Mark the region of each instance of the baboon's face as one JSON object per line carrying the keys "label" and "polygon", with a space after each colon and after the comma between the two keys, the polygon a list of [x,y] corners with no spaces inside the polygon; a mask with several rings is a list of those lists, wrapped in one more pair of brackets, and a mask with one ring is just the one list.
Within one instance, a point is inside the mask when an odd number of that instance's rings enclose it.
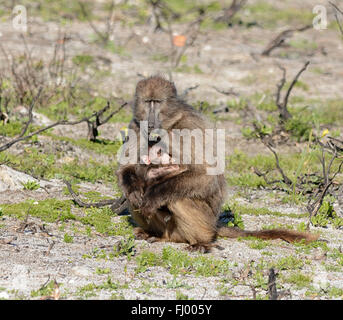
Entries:
{"label": "baboon's face", "polygon": [[148,121],[148,129],[149,133],[155,129],[161,128],[161,124],[170,111],[168,107],[171,98],[176,97],[176,90],[174,84],[160,77],[152,77],[141,81],[137,85],[136,89],[134,113],[135,118],[139,121]]}

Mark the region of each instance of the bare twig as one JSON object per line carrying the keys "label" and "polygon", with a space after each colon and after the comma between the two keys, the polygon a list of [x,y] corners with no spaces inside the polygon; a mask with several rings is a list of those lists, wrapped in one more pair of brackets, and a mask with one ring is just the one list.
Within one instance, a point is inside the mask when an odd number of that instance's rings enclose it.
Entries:
{"label": "bare twig", "polygon": [[[102,115],[110,108],[110,102],[108,101],[106,106],[102,109],[101,110],[94,113],[92,117],[87,120],[86,120],[88,127],[88,140],[92,141],[96,141],[96,139],[98,135],[98,127],[106,123],[116,114],[128,104],[127,102],[123,102],[120,107],[109,114],[105,119],[101,119]],[[92,120],[90,119],[94,117],[95,117],[95,120],[90,121]]]}
{"label": "bare twig", "polygon": [[93,207],[98,208],[110,205],[112,205],[118,201],[118,199],[110,199],[97,202],[93,203],[87,203],[81,200],[78,195],[74,192],[71,185],[68,181],[64,180],[63,181],[67,187],[69,192],[73,198],[76,203],[81,207],[89,208]]}
{"label": "bare twig", "polygon": [[341,14],[343,15],[343,11],[336,6],[335,4],[330,1],[329,2],[335,9],[337,11]]}
{"label": "bare twig", "polygon": [[262,56],[269,56],[272,51],[278,47],[279,47],[284,43],[286,39],[290,38],[295,32],[302,32],[312,28],[312,25],[307,25],[302,27],[293,29],[288,29],[283,31],[272,40],[266,47],[262,52]]}
{"label": "bare twig", "polygon": [[52,240],[50,243],[49,239],[47,239],[48,243],[49,243],[49,247],[48,247],[47,251],[44,252],[44,255],[47,256],[51,253],[50,252],[55,244],[55,241]]}
{"label": "bare twig", "polygon": [[127,200],[124,195],[121,198],[117,199],[117,201],[111,206],[111,210],[119,215],[124,215],[128,214],[129,205]]}
{"label": "bare twig", "polygon": [[238,11],[242,9],[243,7],[247,2],[247,0],[233,0],[230,6],[226,8],[223,9],[223,11],[222,15],[216,18],[215,21],[218,22],[223,22],[229,24],[232,20],[232,18],[236,15]]}
{"label": "bare twig", "polygon": [[289,97],[292,91],[300,76],[306,69],[310,62],[311,61],[307,61],[299,71],[293,79],[285,95],[283,100],[281,102],[281,92],[286,82],[286,69],[283,67],[279,66],[282,71],[283,71],[283,75],[280,81],[277,86],[276,99],[276,104],[278,108],[280,116],[280,120],[283,121],[287,120],[291,118],[291,115],[288,110],[288,103]]}
{"label": "bare twig", "polygon": [[275,272],[273,268],[271,268],[269,269],[268,284],[268,292],[269,300],[277,300],[278,297],[276,285],[276,276]]}
{"label": "bare twig", "polygon": [[[10,148],[13,145],[21,141],[26,140],[47,130],[60,125],[75,125],[83,122],[87,122],[89,129],[88,137],[89,137],[91,141],[95,141],[98,134],[97,130],[99,126],[109,121],[113,115],[119,112],[122,108],[128,104],[127,102],[123,102],[121,106],[117,109],[111,113],[106,118],[102,120],[100,118],[103,114],[109,107],[109,103],[102,110],[95,112],[90,116],[84,118],[80,120],[74,121],[61,120],[54,123],[43,128],[37,130],[27,135],[25,135],[32,121],[33,117],[32,111],[35,104],[40,95],[42,88],[40,88],[38,94],[33,100],[29,109],[29,119],[26,123],[21,132],[19,136],[11,140],[0,147],[0,152]],[[91,120],[91,119],[95,117],[95,120]]]}
{"label": "bare twig", "polygon": [[291,84],[288,89],[283,102],[283,106],[287,106],[289,97],[292,90],[294,86],[297,82],[301,74],[305,71],[307,67],[310,63],[310,61],[307,61],[302,68],[301,68],[292,81]]}
{"label": "bare twig", "polygon": [[104,45],[106,45],[110,39],[110,37],[113,32],[114,25],[113,21],[113,17],[115,5],[115,1],[113,0],[111,2],[111,3],[108,16],[107,16],[105,25],[105,29],[104,31],[100,31],[93,22],[91,18],[88,10],[83,2],[79,1],[78,2],[79,5],[82,13],[85,19],[86,19],[90,26],[93,30],[98,36],[103,44]]}
{"label": "bare twig", "polygon": [[195,85],[191,87],[185,89],[184,91],[180,96],[181,99],[187,98],[186,97],[190,91],[197,89],[199,86],[200,85]]}
{"label": "bare twig", "polygon": [[324,199],[328,192],[330,187],[332,186],[337,175],[337,174],[341,172],[343,165],[343,159],[340,163],[337,169],[330,178],[330,176],[333,162],[338,158],[338,153],[335,145],[332,146],[329,142],[325,145],[333,149],[331,150],[333,154],[327,167],[326,165],[325,152],[324,145],[320,144],[322,148],[322,153],[320,157],[320,161],[322,165],[324,183],[322,189],[319,189],[313,199],[309,199],[307,207],[309,214],[309,218],[308,227],[311,222],[312,217],[316,216],[324,200]]}
{"label": "bare twig", "polygon": [[341,14],[343,18],[343,11],[340,9],[333,3],[329,1],[330,4],[334,7],[335,11],[335,18],[340,31],[343,37],[343,27],[338,17],[338,16],[337,12]]}
{"label": "bare twig", "polygon": [[179,19],[180,15],[171,9],[164,1],[160,0],[149,0],[148,2],[152,7],[152,11],[155,22],[156,26],[155,24],[154,32],[159,31],[165,31],[165,30],[162,25],[162,20],[167,20],[167,16],[171,16],[171,18],[175,19]]}
{"label": "bare twig", "polygon": [[229,88],[228,90],[222,90],[214,86],[211,87],[217,91],[217,92],[228,96],[232,95],[237,97],[241,95],[240,94],[236,92],[235,92],[233,88]]}
{"label": "bare twig", "polygon": [[275,158],[277,168],[283,179],[284,183],[290,186],[293,184],[292,182],[286,175],[282,169],[280,165],[278,156],[274,149],[267,143],[265,143],[265,145],[273,154]]}

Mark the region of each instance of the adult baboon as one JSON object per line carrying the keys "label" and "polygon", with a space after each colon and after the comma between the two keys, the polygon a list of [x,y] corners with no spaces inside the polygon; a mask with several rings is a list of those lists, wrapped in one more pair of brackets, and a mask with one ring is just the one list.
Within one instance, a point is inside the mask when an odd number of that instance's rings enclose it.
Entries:
{"label": "adult baboon", "polygon": [[[156,171],[155,180],[149,180],[147,173],[151,166],[142,163],[122,165],[117,172],[119,184],[129,203],[129,209],[133,218],[139,227],[135,228],[135,234],[137,238],[152,241],[167,241],[188,243],[191,250],[195,249],[207,252],[218,235],[233,238],[241,236],[254,236],[265,239],[273,239],[280,238],[290,242],[300,240],[311,241],[317,239],[316,235],[304,232],[298,232],[280,229],[274,230],[248,231],[217,225],[218,216],[226,195],[226,182],[223,174],[208,175],[207,170],[209,166],[202,155],[204,161],[200,164],[194,162],[194,142],[191,146],[191,163],[183,162],[183,151],[181,142],[180,147],[180,164],[169,176],[169,172],[163,172],[163,165],[155,166]],[[148,129],[143,135],[149,136],[156,127],[167,131],[169,136],[173,135],[172,130],[179,129],[199,130],[205,134],[205,129],[213,128],[213,125],[192,107],[178,98],[174,84],[159,76],[154,76],[138,82],[136,89],[132,120],[129,127],[135,131],[139,139],[143,138],[140,134],[140,121],[147,121]],[[169,149],[163,150],[172,158],[170,145]]]}

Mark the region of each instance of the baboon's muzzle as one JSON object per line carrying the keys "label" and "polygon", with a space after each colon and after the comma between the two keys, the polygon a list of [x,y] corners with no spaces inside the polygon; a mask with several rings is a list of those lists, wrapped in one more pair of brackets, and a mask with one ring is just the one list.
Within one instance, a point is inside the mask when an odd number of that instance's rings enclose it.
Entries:
{"label": "baboon's muzzle", "polygon": [[156,105],[154,101],[151,101],[149,106],[148,123],[148,130],[149,134],[155,129],[161,128],[160,127],[160,122],[158,119],[158,112],[156,109]]}

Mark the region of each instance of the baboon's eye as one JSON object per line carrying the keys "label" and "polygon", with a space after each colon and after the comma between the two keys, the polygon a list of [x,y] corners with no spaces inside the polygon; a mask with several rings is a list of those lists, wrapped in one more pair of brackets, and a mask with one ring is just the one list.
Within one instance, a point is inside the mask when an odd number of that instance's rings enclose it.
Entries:
{"label": "baboon's eye", "polygon": [[145,103],[149,105],[152,103],[155,105],[158,105],[163,101],[159,100],[152,99],[150,100],[145,100]]}

